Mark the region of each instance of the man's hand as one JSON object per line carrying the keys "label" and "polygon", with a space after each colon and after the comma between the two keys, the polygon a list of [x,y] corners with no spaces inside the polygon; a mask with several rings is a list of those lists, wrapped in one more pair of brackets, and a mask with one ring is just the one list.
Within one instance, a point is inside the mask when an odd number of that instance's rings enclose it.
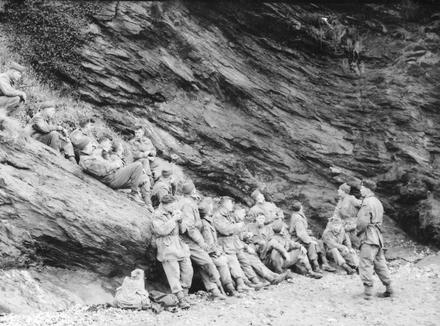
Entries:
{"label": "man's hand", "polygon": [[300,246],[300,250],[303,254],[307,255],[307,250],[304,246]]}
{"label": "man's hand", "polygon": [[346,246],[342,245],[339,247],[339,251],[340,250],[342,254],[348,254],[349,252],[349,250]]}
{"label": "man's hand", "polygon": [[313,245],[317,246],[318,245],[317,241],[313,240],[312,239],[310,243],[309,244],[309,245]]}
{"label": "man's hand", "polygon": [[236,223],[235,226],[240,230],[244,229],[245,225],[244,222],[238,222],[240,223]]}
{"label": "man's hand", "polygon": [[172,216],[173,216],[174,219],[178,222],[182,221],[183,217],[180,211],[176,210],[177,211],[174,211]]}

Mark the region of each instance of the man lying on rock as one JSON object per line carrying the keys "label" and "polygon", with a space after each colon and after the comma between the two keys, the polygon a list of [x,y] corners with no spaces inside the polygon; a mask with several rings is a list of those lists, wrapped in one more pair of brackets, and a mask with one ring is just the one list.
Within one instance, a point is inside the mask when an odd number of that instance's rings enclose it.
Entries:
{"label": "man lying on rock", "polygon": [[28,127],[30,130],[30,136],[57,151],[63,153],[65,157],[69,159],[71,162],[76,164],[75,156],[73,146],[68,137],[65,128],[54,123],[55,108],[55,104],[49,102],[45,102],[40,105],[40,111],[29,121]]}
{"label": "man lying on rock", "polygon": [[20,65],[16,63],[12,63],[9,69],[5,72],[0,74],[0,109],[11,109],[15,108],[19,106],[21,102],[25,103],[27,99],[26,93],[22,91],[18,90],[14,88],[15,84],[19,82],[22,77],[26,67]]}
{"label": "man lying on rock", "polygon": [[[82,152],[80,159],[80,165],[84,171],[93,176],[100,181],[113,189],[131,189],[130,197],[137,202],[142,202],[140,197],[149,195],[149,191],[146,191],[144,188],[147,183],[148,176],[144,172],[142,163],[138,162],[131,163],[125,166],[121,156],[122,149],[116,143],[114,149],[110,139],[104,137],[100,142],[100,146],[95,150],[91,152],[87,150]],[[144,201],[148,209],[153,209],[149,206],[150,198]],[[89,142],[85,147],[92,147],[90,137]]]}

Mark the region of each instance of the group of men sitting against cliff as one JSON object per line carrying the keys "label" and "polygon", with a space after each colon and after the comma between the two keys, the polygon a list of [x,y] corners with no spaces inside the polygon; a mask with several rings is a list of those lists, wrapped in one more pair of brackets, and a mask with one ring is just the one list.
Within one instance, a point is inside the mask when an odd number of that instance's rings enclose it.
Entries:
{"label": "group of men sitting against cliff", "polygon": [[[237,204],[229,197],[222,197],[218,203],[209,197],[201,198],[190,181],[178,188],[174,180],[171,166],[161,168],[155,164],[156,151],[150,139],[146,138],[142,127],[136,128],[134,137],[125,149],[122,143],[113,141],[107,137],[97,140],[91,134],[91,121],[85,119],[70,135],[61,127],[52,123],[55,107],[50,104],[44,104],[28,125],[32,137],[60,152],[74,164],[79,163],[82,169],[113,189],[129,188],[133,199],[146,205],[153,214],[152,229],[157,250],[157,259],[161,262],[172,293],[176,295],[181,309],[190,307],[187,297],[193,278],[193,264],[199,268],[202,281],[206,289],[216,298],[224,299],[226,294],[232,296],[291,279],[293,270],[309,277],[318,279],[322,277],[322,269],[332,273],[336,271],[328,262],[328,257],[349,274],[355,273],[359,266],[359,260],[351,241],[359,241],[357,235],[365,233],[364,239],[374,238],[370,248],[364,245],[364,262],[359,268],[367,299],[371,294],[373,268],[387,287],[385,294],[391,295],[391,282],[383,254],[380,230],[373,234],[366,233],[368,226],[382,223],[383,207],[375,202],[369,206],[361,205],[361,201],[350,195],[350,186],[343,184],[338,191],[339,201],[320,240],[313,236],[301,203],[295,200],[290,207],[294,211],[287,225],[282,211],[273,203],[266,201],[264,195],[257,189],[250,194],[256,203],[249,209]],[[0,76],[0,107],[10,107],[26,100],[26,96],[4,86],[5,80],[9,83],[21,73],[18,66]],[[362,185],[363,197],[373,196],[375,184],[367,181]],[[358,225],[363,225],[360,234]]]}

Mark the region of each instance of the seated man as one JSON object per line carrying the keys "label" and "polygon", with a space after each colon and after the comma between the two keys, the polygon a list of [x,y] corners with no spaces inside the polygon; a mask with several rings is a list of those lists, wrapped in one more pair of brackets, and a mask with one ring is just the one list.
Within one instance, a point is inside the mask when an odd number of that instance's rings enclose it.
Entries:
{"label": "seated man", "polygon": [[302,204],[298,201],[294,201],[292,205],[293,214],[292,214],[290,222],[289,232],[292,236],[294,241],[297,241],[307,249],[308,257],[314,271],[320,273],[321,271],[320,266],[318,260],[318,255],[322,261],[322,268],[327,271],[331,272],[335,272],[336,270],[328,264],[324,250],[323,246],[319,243],[317,239],[311,235],[311,231],[308,227],[307,219],[304,214]]}
{"label": "seated man", "polygon": [[358,268],[359,260],[355,251],[352,247],[349,236],[345,232],[342,221],[338,218],[331,218],[327,224],[325,231],[323,233],[322,238],[327,255],[328,253],[333,258],[337,265],[342,267],[349,275],[356,273],[352,268]]}
{"label": "seated man", "polygon": [[[69,137],[74,149],[75,158],[78,163],[80,157],[82,148],[84,147],[84,143],[87,143],[87,139],[94,139],[93,136],[92,131],[94,120],[88,118],[84,118],[79,121],[79,126],[75,130],[71,132]],[[97,142],[95,145],[97,146]]]}
{"label": "seated man", "polygon": [[197,203],[192,197],[192,195],[195,191],[195,186],[191,183],[185,183],[182,188],[183,196],[182,198],[178,200],[177,206],[182,213],[183,219],[182,218],[181,229],[182,237],[184,241],[188,246],[190,250],[190,257],[193,263],[200,267],[202,280],[207,291],[215,298],[225,299],[225,296],[221,292],[222,287],[220,281],[220,275],[214,263],[208,253],[210,251],[210,247],[205,242],[200,230],[202,226]]}
{"label": "seated man", "polygon": [[213,205],[212,201],[204,200],[199,206],[199,212],[202,224],[201,233],[206,244],[209,248],[208,252],[220,275],[221,282],[226,293],[231,296],[236,296],[237,294],[233,284],[232,273],[235,277],[234,278],[237,284],[238,283],[237,278],[239,278],[242,272],[238,261],[235,261],[236,265],[234,265],[234,261],[228,259],[219,245],[217,239],[217,233],[212,223],[212,219]]}
{"label": "seated man", "polygon": [[190,258],[190,250],[180,236],[183,216],[176,206],[176,202],[174,196],[166,195],[161,198],[161,203],[157,210],[153,213],[152,230],[155,237],[155,241],[157,249],[157,259],[161,262],[169,284],[171,291],[178,298],[180,307],[186,309],[190,307],[187,297],[188,291],[192,284],[193,270]]}
{"label": "seated man", "polygon": [[14,88],[14,84],[16,84],[22,77],[23,72],[25,71],[25,67],[15,63],[13,63],[9,69],[4,73],[0,73],[0,109],[10,109],[18,107],[21,102],[26,102],[27,96],[23,91],[17,90]]}
{"label": "seated man", "polygon": [[258,278],[243,253],[243,244],[238,235],[243,231],[245,226],[243,222],[235,222],[232,212],[234,207],[232,198],[228,197],[222,197],[219,207],[213,216],[213,225],[217,232],[218,238],[218,244],[226,255],[230,264],[235,268],[230,270],[232,275],[236,282],[236,288],[238,292],[245,292],[250,289],[245,284],[246,277],[244,273],[244,269],[248,270],[248,275],[251,275],[251,280],[256,284],[260,285]]}
{"label": "seated man", "polygon": [[250,196],[255,200],[255,204],[249,211],[248,217],[251,221],[255,221],[256,215],[263,214],[266,218],[265,224],[269,224],[275,221],[284,219],[284,214],[282,210],[277,207],[274,203],[268,202],[265,199],[264,195],[257,189]]}
{"label": "seated man", "polygon": [[[143,186],[145,185],[147,176],[143,172],[143,168],[142,164],[138,162],[129,164],[124,166],[122,159],[117,155],[112,153],[107,141],[103,141],[100,145],[101,147],[92,152],[88,150],[83,152],[83,153],[80,157],[80,165],[84,171],[95,177],[97,179],[108,186],[113,189],[131,189],[131,198],[139,203],[139,191],[143,192]],[[89,139],[90,143],[83,147],[88,148],[91,146],[91,140]],[[145,203],[149,209],[148,202]]]}
{"label": "seated man", "polygon": [[42,104],[41,107],[42,111],[38,112],[31,120],[29,123],[31,130],[31,137],[54,149],[59,152],[62,152],[71,162],[76,163],[73,146],[69,139],[66,136],[67,132],[62,126],[54,125],[53,118],[55,114],[55,105],[48,102]]}
{"label": "seated man", "polygon": [[153,207],[157,207],[162,197],[166,195],[176,195],[176,185],[173,176],[171,167],[167,167],[162,170],[161,175],[154,185],[151,192],[151,196]]}
{"label": "seated man", "polygon": [[115,306],[122,309],[135,309],[140,310],[149,308],[151,304],[148,293],[145,288],[144,277],[144,271],[140,269],[136,269],[131,272],[131,277],[125,277],[122,284],[116,291],[114,303]]}
{"label": "seated man", "polygon": [[287,230],[287,226],[284,222],[278,221],[273,224],[272,227],[274,233],[269,244],[270,258],[270,264],[275,271],[279,273],[288,270],[294,266],[303,267],[306,271],[305,275],[312,278],[318,279],[322,278],[322,274],[314,272],[307,256],[307,250],[297,242],[291,239]]}
{"label": "seated man", "polygon": [[355,234],[356,222],[356,217],[362,201],[350,194],[351,188],[348,184],[344,183],[339,187],[338,191],[338,195],[339,199],[332,217],[341,219],[344,225],[345,230],[348,234],[354,246],[359,247],[359,240]]}

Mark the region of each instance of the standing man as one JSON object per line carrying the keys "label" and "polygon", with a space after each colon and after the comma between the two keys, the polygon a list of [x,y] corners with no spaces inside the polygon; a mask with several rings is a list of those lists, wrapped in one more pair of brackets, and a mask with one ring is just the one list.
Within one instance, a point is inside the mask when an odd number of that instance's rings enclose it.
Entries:
{"label": "standing man", "polygon": [[185,183],[182,187],[183,196],[178,202],[178,207],[182,213],[183,219],[182,218],[181,231],[183,240],[189,246],[191,260],[201,269],[201,277],[207,291],[215,298],[225,299],[225,296],[220,292],[221,286],[220,279],[220,275],[213,261],[209,255],[210,247],[205,241],[201,233],[202,224],[197,203],[192,197],[195,191],[195,186],[191,183]]}
{"label": "standing man", "polygon": [[320,256],[322,263],[322,268],[326,271],[333,272],[337,271],[329,265],[327,260],[325,256],[324,249],[320,244],[316,238],[312,236],[311,231],[308,227],[308,222],[306,217],[305,217],[302,204],[298,201],[294,201],[292,205],[293,214],[292,214],[290,222],[289,232],[292,236],[294,241],[297,241],[304,246],[307,250],[308,257],[312,267],[315,272],[321,273],[321,269],[318,260],[318,256]]}
{"label": "standing man", "polygon": [[11,109],[19,106],[21,102],[25,103],[27,99],[26,93],[23,92],[14,88],[15,84],[19,82],[26,68],[16,63],[13,63],[8,70],[4,73],[0,73],[0,109]]}
{"label": "standing man", "polygon": [[376,188],[376,183],[370,180],[364,180],[360,190],[361,195],[363,198],[362,204],[357,216],[357,225],[356,227],[357,235],[360,239],[360,256],[359,273],[364,286],[364,299],[370,300],[373,293],[373,272],[377,272],[376,273],[386,289],[382,296],[389,297],[393,295],[393,290],[391,286],[391,280],[383,249],[384,243],[381,229],[383,221],[383,216],[384,210],[382,204],[373,192]]}
{"label": "standing man", "polygon": [[182,227],[182,221],[183,217],[181,213],[177,208],[175,198],[169,194],[161,198],[161,203],[157,210],[153,213],[152,230],[155,238],[157,249],[157,259],[161,262],[169,284],[172,293],[175,294],[179,302],[179,306],[183,309],[187,309],[191,306],[187,300],[188,291],[192,283],[193,274],[193,270],[190,258],[190,251],[188,247],[183,241],[180,236]]}
{"label": "standing man", "polygon": [[359,247],[359,240],[356,236],[355,232],[356,226],[356,218],[358,210],[361,204],[361,200],[358,199],[352,195],[350,195],[351,188],[348,184],[344,183],[339,187],[338,191],[338,195],[339,199],[332,217],[341,219],[344,225],[345,230],[348,234],[352,243],[356,248]]}

